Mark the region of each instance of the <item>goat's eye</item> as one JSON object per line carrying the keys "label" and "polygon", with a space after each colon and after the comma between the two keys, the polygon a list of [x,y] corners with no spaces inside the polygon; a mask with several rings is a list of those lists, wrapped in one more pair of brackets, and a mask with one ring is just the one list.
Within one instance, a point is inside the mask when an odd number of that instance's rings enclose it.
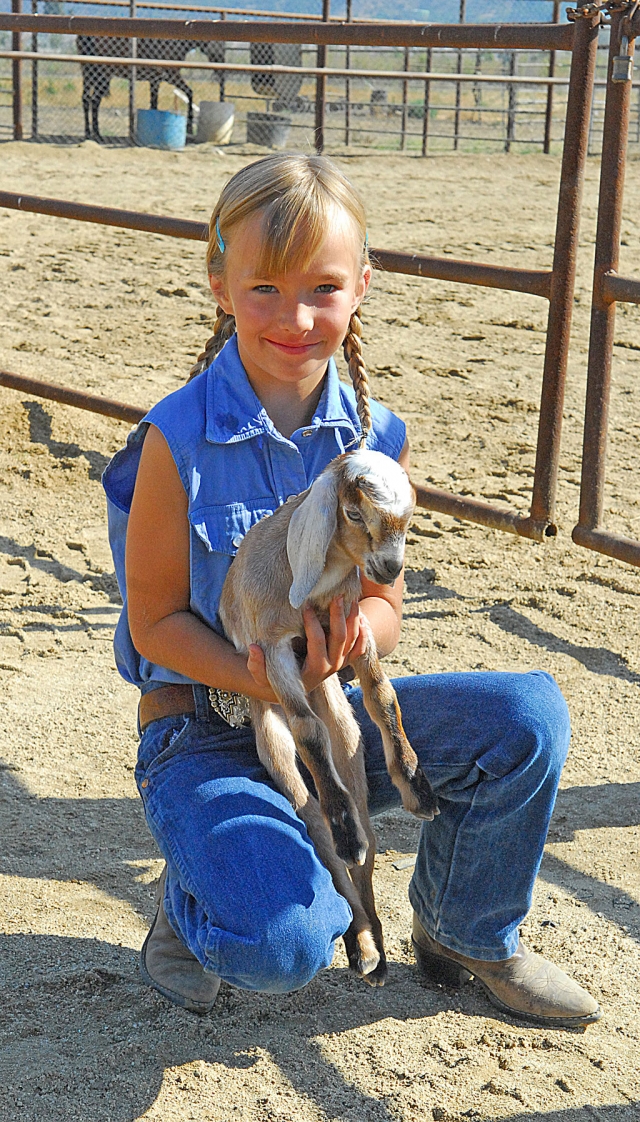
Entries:
{"label": "goat's eye", "polygon": [[353,510],[345,509],[345,514],[348,520],[352,522],[352,523],[361,524],[363,523],[363,519],[359,511]]}

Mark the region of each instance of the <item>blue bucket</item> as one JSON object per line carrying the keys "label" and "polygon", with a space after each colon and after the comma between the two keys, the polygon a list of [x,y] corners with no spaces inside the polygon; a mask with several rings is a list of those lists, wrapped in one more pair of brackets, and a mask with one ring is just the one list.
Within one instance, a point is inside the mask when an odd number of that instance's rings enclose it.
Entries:
{"label": "blue bucket", "polygon": [[171,112],[151,109],[145,110],[140,109],[137,113],[137,140],[139,144],[150,147],[173,150],[184,148],[186,143],[186,119],[184,115]]}

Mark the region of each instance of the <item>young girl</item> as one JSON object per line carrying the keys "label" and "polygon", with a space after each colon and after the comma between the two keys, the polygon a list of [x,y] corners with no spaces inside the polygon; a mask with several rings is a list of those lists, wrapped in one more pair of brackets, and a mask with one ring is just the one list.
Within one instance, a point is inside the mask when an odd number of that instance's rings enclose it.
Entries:
{"label": "young girl", "polygon": [[[332,960],[334,942],[350,925],[350,910],[315,853],[303,825],[258,761],[241,700],[248,695],[274,701],[258,646],[245,659],[223,636],[217,609],[224,578],[242,538],[254,523],[306,488],[331,460],[366,437],[368,444],[410,467],[404,422],[370,398],[362,355],[359,310],[371,278],[363,205],[350,183],[330,161],[320,157],[273,155],[239,171],[225,187],[212,216],[206,266],[219,311],[214,334],[187,384],[154,407],[104,473],[111,541],[124,604],[114,643],[118,669],[141,690],[139,717],[141,740],[136,776],[148,823],[166,861],[155,919],[140,956],[145,981],[177,1004],[200,1014],[212,1009],[221,979],[241,988],[277,993],[300,988]],[[560,970],[523,947],[517,930],[528,910],[569,738],[567,706],[550,676],[537,672],[452,674],[400,678],[395,682],[407,734],[439,798],[441,814],[423,827],[410,895],[414,913],[414,945],[420,966],[437,981],[460,982],[474,974],[500,1009],[540,1023],[573,1026],[599,1019],[598,1003]],[[308,647],[302,675],[308,691],[361,653],[360,618],[366,615],[383,656],[399,641],[403,576],[389,589],[364,580],[360,605],[346,619],[341,602],[333,603],[328,636],[310,610],[304,615]],[[385,767],[379,735],[364,711],[360,689],[346,685],[347,695],[363,731],[372,814],[400,804]],[[340,383],[333,355],[343,344],[354,389]]]}

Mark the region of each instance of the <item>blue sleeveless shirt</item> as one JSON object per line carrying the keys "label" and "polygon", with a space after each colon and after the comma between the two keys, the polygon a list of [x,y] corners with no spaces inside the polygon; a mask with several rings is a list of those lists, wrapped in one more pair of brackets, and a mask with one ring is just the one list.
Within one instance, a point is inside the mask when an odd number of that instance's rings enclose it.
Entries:
{"label": "blue sleeveless shirt", "polygon": [[[104,472],[103,483],[107,498],[109,535],[117,578],[124,605],[114,636],[115,661],[122,676],[145,692],[166,683],[190,683],[192,679],[142,658],[133,646],[128,624],[125,567],[126,531],[142,446],[150,423],[156,426],[166,439],[187,496],[190,528],[190,610],[222,636],[223,632],[217,610],[224,580],[240,542],[253,524],[308,487],[335,456],[357,446],[361,431],[352,388],[340,382],[334,360],[330,360],[322,396],[310,424],[286,439],[277,431],[251,386],[239,356],[236,336],[230,339],[208,369],[154,406],[129,436],[126,446],[114,456]],[[371,400],[372,428],[366,445],[397,460],[405,442],[406,425],[383,405]]]}

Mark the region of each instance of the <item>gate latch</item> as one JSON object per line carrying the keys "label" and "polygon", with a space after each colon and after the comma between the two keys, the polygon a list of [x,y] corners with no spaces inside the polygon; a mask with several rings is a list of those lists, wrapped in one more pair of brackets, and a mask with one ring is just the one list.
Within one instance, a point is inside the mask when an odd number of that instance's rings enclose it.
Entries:
{"label": "gate latch", "polygon": [[627,35],[623,34],[621,38],[621,53],[613,58],[612,73],[611,80],[618,83],[629,82],[632,80],[633,68],[633,58],[629,53],[629,39]]}

